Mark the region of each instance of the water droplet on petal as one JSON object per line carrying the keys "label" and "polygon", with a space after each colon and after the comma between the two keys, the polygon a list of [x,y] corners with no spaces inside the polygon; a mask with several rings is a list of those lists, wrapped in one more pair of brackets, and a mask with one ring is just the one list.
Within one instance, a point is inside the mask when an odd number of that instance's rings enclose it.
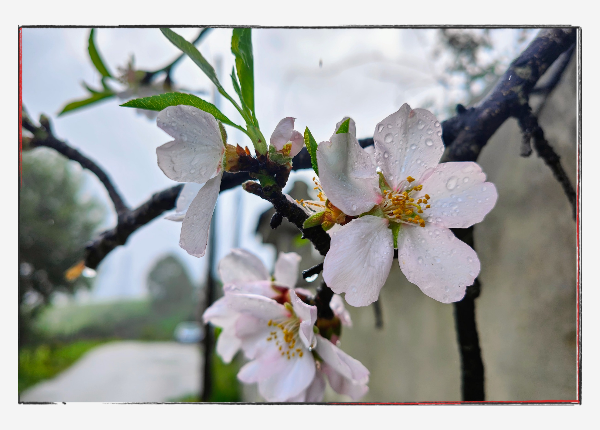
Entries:
{"label": "water droplet on petal", "polygon": [[352,205],[352,210],[355,211],[357,210],[357,206],[356,205]]}
{"label": "water droplet on petal", "polygon": [[473,262],[473,259],[470,257],[468,257],[467,260],[470,264],[471,263]]}
{"label": "water droplet on petal", "polygon": [[384,158],[386,158],[386,160],[389,156],[388,152],[384,152]]}
{"label": "water droplet on petal", "polygon": [[378,132],[380,132],[384,129],[384,125],[383,124],[379,124],[378,127]]}
{"label": "water droplet on petal", "polygon": [[390,129],[392,128],[392,125],[391,124],[387,124],[387,128]]}
{"label": "water droplet on petal", "polygon": [[449,178],[446,184],[446,188],[449,190],[453,190],[456,186],[457,182],[457,178],[453,176]]}
{"label": "water droplet on petal", "polygon": [[421,264],[423,263],[423,261],[422,257],[418,257],[418,263]]}
{"label": "water droplet on petal", "polygon": [[411,150],[415,150],[417,148],[415,144],[412,144],[410,147]]}
{"label": "water droplet on petal", "polygon": [[390,133],[389,133],[385,135],[384,140],[385,143],[391,143],[393,140],[393,135]]}
{"label": "water droplet on petal", "polygon": [[427,146],[432,146],[433,144],[433,143],[432,139],[428,138],[425,142]]}
{"label": "water droplet on petal", "polygon": [[464,183],[468,183],[469,182],[469,178],[467,177],[466,176],[463,180]]}
{"label": "water droplet on petal", "polygon": [[484,192],[487,190],[487,187],[483,186],[481,190]]}
{"label": "water droplet on petal", "polygon": [[434,124],[435,127],[440,127],[440,124],[437,120]]}
{"label": "water droplet on petal", "polygon": [[419,130],[423,129],[425,125],[424,124],[422,120],[419,120],[417,126],[417,127]]}

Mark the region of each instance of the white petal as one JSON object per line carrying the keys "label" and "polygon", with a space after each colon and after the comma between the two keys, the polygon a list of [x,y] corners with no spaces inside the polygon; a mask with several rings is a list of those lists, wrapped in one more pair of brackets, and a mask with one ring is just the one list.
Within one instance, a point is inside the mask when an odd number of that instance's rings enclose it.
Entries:
{"label": "white petal", "polygon": [[238,318],[239,314],[238,312],[233,310],[227,305],[226,298],[222,297],[216,301],[209,307],[205,311],[203,314],[203,320],[205,323],[210,322],[214,325],[221,327],[234,324],[235,320]]}
{"label": "white petal", "polygon": [[424,188],[416,195],[417,199],[427,194],[431,197],[429,201],[431,207],[423,213],[431,218],[431,222],[450,228],[465,228],[482,221],[495,205],[498,196],[494,184],[485,181],[486,177],[477,163],[471,162],[451,162],[440,164],[422,184]]}
{"label": "white petal", "polygon": [[277,285],[290,287],[291,288],[295,287],[298,276],[299,266],[301,259],[300,255],[294,252],[286,253],[280,252],[279,256],[275,264],[274,277]]}
{"label": "white petal", "polygon": [[322,363],[322,372],[326,374],[333,390],[340,394],[348,395],[355,401],[363,397],[368,391],[367,381],[356,381],[346,378],[326,363]]}
{"label": "white petal", "polygon": [[301,393],[304,390],[312,383],[316,372],[314,358],[308,351],[304,351],[303,357],[296,356],[288,360],[282,356],[281,359],[287,364],[285,368],[267,379],[259,382],[259,392],[266,400],[274,402],[282,402]]}
{"label": "white petal", "polygon": [[333,312],[340,320],[341,324],[345,326],[352,327],[352,323],[350,314],[345,308],[343,300],[340,295],[334,294],[330,302],[330,307]]}
{"label": "white petal", "polygon": [[241,346],[242,342],[235,334],[229,331],[223,330],[219,336],[216,347],[216,351],[225,363],[230,363],[233,358]]}
{"label": "white petal", "polygon": [[348,380],[359,382],[367,382],[370,373],[366,367],[357,360],[347,354],[328,340],[317,334],[317,340],[316,351],[326,364],[327,364],[338,373]]}
{"label": "white petal", "polygon": [[381,289],[387,279],[393,259],[393,236],[386,219],[368,215],[354,220],[343,226],[332,236],[330,249],[325,258],[324,262],[323,277],[328,286],[337,294],[344,292],[346,301],[353,306],[365,306],[377,300]]}
{"label": "white petal", "polygon": [[415,284],[428,296],[443,303],[450,303],[459,301],[464,297],[467,286],[472,285],[480,270],[480,264],[476,252],[469,246],[455,237],[449,229],[430,224],[426,224],[425,228],[414,226],[403,226],[400,230],[398,238],[398,260],[401,269],[409,281]]}
{"label": "white petal", "polygon": [[275,320],[283,318],[287,319],[290,315],[290,312],[286,310],[284,306],[269,298],[263,296],[248,294],[232,294],[227,296],[227,304],[232,310],[251,315],[263,321]]}
{"label": "white petal", "polygon": [[165,219],[181,222],[184,218],[187,211],[191,203],[196,196],[203,185],[192,182],[187,182],[184,186],[179,195],[176,202],[176,211],[171,214],[166,216]]}
{"label": "white petal", "polygon": [[323,401],[326,384],[325,379],[323,376],[322,372],[316,372],[313,381],[310,386],[306,390],[306,394],[305,401],[311,403],[315,403]]}
{"label": "white petal", "polygon": [[282,294],[274,289],[271,281],[236,281],[224,285],[223,290],[225,294],[237,294],[241,293],[246,294],[252,294],[261,295],[270,298],[274,298]]}
{"label": "white petal", "polygon": [[255,383],[271,377],[271,376],[280,372],[288,367],[288,360],[281,356],[277,348],[272,347],[263,351],[256,359],[243,366],[237,376],[240,381],[247,383]]}
{"label": "white petal", "polygon": [[312,347],[315,342],[315,336],[313,328],[317,318],[317,310],[316,306],[312,306],[305,303],[299,299],[294,290],[289,290],[290,301],[296,314],[301,320],[299,334],[302,341],[307,348]]}
{"label": "white petal", "polygon": [[221,259],[218,265],[218,270],[221,280],[225,284],[236,282],[245,282],[270,280],[270,276],[268,271],[260,259],[253,254],[243,249],[233,249],[231,252]]}
{"label": "white petal", "polygon": [[213,116],[196,108],[189,106],[180,105],[168,107],[159,113],[156,124],[175,139],[157,148],[158,165],[168,178],[179,182],[190,182],[203,183],[207,181],[219,171],[221,165],[224,148],[218,124]]}
{"label": "white petal", "polygon": [[180,238],[180,246],[191,255],[198,257],[204,256],[206,249],[210,224],[220,189],[222,173],[206,182],[192,202],[183,221]]}
{"label": "white petal", "polygon": [[418,181],[428,168],[434,168],[440,160],[444,150],[441,134],[442,130],[440,124],[432,113],[424,109],[418,109],[412,110],[408,104],[404,104],[398,111],[386,118],[377,125],[374,134],[374,143],[377,162],[390,186],[395,189],[399,188],[409,175]]}
{"label": "white petal", "polygon": [[271,136],[270,140],[270,144],[275,147],[278,151],[282,150],[285,144],[289,142],[292,136],[292,130],[293,132],[295,118],[290,117],[286,117],[279,122],[275,128]]}
{"label": "white petal", "polygon": [[[348,215],[359,215],[370,210],[373,206],[381,201],[381,194],[379,188],[379,179],[371,156],[361,148],[354,134],[350,133],[333,134],[330,142],[321,142],[317,148],[317,156],[319,171],[319,180],[327,198],[336,206]],[[351,132],[354,127],[354,123],[351,119]]]}

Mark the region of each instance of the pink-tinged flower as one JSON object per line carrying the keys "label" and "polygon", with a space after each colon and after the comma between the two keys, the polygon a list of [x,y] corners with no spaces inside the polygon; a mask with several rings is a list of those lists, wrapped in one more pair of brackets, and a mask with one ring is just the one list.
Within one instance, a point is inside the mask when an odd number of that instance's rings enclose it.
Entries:
{"label": "pink-tinged flower", "polygon": [[[274,300],[279,303],[290,302],[289,290],[295,288],[301,257],[295,253],[280,253],[275,265],[273,279],[259,258],[244,249],[234,249],[219,262],[218,269],[223,286],[225,295],[210,306],[203,315],[204,321],[223,328],[217,341],[216,350],[225,363],[229,363],[240,348],[244,349],[247,356],[252,358],[256,345],[252,330],[253,318],[230,309],[227,305],[227,297],[232,294],[252,294],[264,296]],[[334,295],[330,304],[332,310],[343,325],[348,326],[352,324],[349,313],[344,307],[340,296]],[[298,287],[295,292],[306,298],[311,295],[309,291]]]}
{"label": "pink-tinged flower", "polygon": [[276,151],[287,157],[291,158],[298,154],[304,145],[304,138],[298,131],[294,130],[294,124],[295,118],[290,117],[286,117],[279,122],[270,138],[270,145],[275,148]]}
{"label": "pink-tinged flower", "polygon": [[238,375],[238,379],[245,383],[258,383],[259,392],[267,401],[280,402],[290,401],[301,402],[322,402],[325,386],[323,375],[327,376],[333,389],[339,393],[348,395],[355,400],[366,394],[369,372],[361,363],[349,356],[329,341],[315,332],[315,324],[317,317],[317,308],[307,304],[300,300],[294,290],[289,290],[290,301],[282,305],[274,300],[263,296],[248,294],[230,294],[226,296],[228,307],[242,314],[253,318],[254,324],[251,328],[247,321],[244,327],[239,327],[238,331],[251,332],[255,345],[250,362],[243,366]]}
{"label": "pink-tinged flower", "polygon": [[438,164],[444,149],[441,137],[441,126],[433,114],[423,109],[412,109],[405,103],[400,109],[377,125],[374,135],[375,149],[374,157],[362,149],[356,140],[354,122],[350,120],[348,133],[334,134],[330,141],[319,144],[317,151],[320,183],[328,199],[347,215],[357,218],[342,226],[332,235],[330,250],[325,258],[323,276],[328,286],[336,293],[346,293],[345,300],[353,306],[364,306],[376,301],[390,271],[396,246],[400,268],[410,282],[414,283],[427,295],[443,303],[457,302],[463,298],[467,287],[472,285],[480,270],[480,263],[474,250],[454,236],[449,228],[465,228],[482,221],[495,204],[497,197],[495,185],[485,182],[486,176],[475,162],[453,162]]}
{"label": "pink-tinged flower", "polygon": [[[183,221],[179,245],[190,254],[197,257],[204,256],[208,240],[208,231],[218,196],[226,158],[226,143],[223,139],[217,120],[210,114],[191,106],[180,105],[168,107],[160,112],[157,119],[157,125],[175,139],[157,148],[158,165],[167,177],[178,182],[204,184],[197,192],[197,186],[186,186],[178,198],[176,213],[167,218],[177,221]],[[299,133],[293,129],[294,118],[284,118],[277,126],[271,138],[272,145],[293,156],[301,149],[304,140],[298,140]]]}

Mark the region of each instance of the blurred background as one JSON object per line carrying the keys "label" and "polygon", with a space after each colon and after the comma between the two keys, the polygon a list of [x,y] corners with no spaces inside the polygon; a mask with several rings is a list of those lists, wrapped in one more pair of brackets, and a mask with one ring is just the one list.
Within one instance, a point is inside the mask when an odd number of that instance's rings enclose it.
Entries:
{"label": "blurred background", "polygon": [[[181,224],[159,218],[134,233],[125,244],[108,255],[96,271],[86,270],[76,282],[65,282],[64,272],[82,258],[83,244],[117,222],[108,193],[94,175],[49,149],[40,148],[23,152],[19,242],[19,392],[21,401],[197,401],[202,390],[202,327],[196,324],[203,311],[209,259],[191,257],[178,246]],[[358,138],[372,136],[375,124],[406,103],[431,110],[442,120],[454,115],[456,104],[473,105],[484,95],[538,31],[534,29],[256,29],[252,32],[255,62],[256,111],[264,135],[268,137],[280,118],[295,116],[297,131],[309,126],[317,141],[328,140],[337,121],[348,115],[356,121]],[[515,120],[506,121],[482,151],[479,162],[500,193],[496,207],[475,230],[476,248],[481,261],[482,294],[477,301],[477,319],[486,374],[486,400],[531,400],[574,399],[576,395],[576,232],[567,199],[545,164],[535,156],[519,157],[521,137]],[[89,28],[23,28],[22,33],[22,102],[33,120],[46,113],[53,123],[54,133],[103,167],[131,207],[141,204],[154,193],[175,184],[157,168],[155,148],[171,139],[153,121],[132,109],[118,107],[123,101],[113,97],[58,117],[66,103],[89,96],[81,82],[98,89],[100,78],[88,55]],[[342,334],[342,348],[371,370],[370,390],[363,401],[460,401],[460,365],[451,307],[428,298],[394,266],[380,297],[384,326],[376,328],[373,307],[349,308],[354,324]],[[216,262],[236,246],[251,250],[271,269],[278,252],[299,252],[304,270],[323,260],[289,223],[271,231],[269,204],[237,188],[220,194],[216,215],[216,239],[213,248]],[[116,75],[132,61],[137,70],[157,70],[179,55],[158,29],[99,28],[95,33],[96,45],[110,71]],[[547,138],[561,157],[573,184],[576,177],[576,68],[574,55],[555,90],[548,96],[541,94],[531,100]],[[235,376],[244,359],[239,357],[230,365],[212,359],[212,401],[261,401],[254,387],[239,387]],[[219,28],[206,33],[197,47],[215,67],[227,92],[234,93],[227,78],[234,63],[230,49],[231,29]],[[213,100],[213,86],[189,59],[182,60],[171,73],[174,87]],[[312,193],[312,171],[293,172],[286,190],[299,200]],[[229,142],[252,146],[244,134],[228,127]],[[217,99],[223,112],[235,122],[242,122],[233,108]],[[201,29],[181,28],[176,31],[192,41]],[[349,401],[328,390],[325,401]],[[320,277],[311,284],[299,278],[299,285],[310,288],[319,284]]]}

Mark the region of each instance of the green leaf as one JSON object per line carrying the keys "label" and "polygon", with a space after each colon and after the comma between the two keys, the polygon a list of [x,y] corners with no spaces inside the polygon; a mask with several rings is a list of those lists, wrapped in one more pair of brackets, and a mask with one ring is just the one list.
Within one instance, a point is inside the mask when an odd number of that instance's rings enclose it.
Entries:
{"label": "green leaf", "polygon": [[324,216],[325,216],[325,211],[323,211],[314,214],[308,218],[304,221],[303,226],[304,229],[314,227],[322,224]]}
{"label": "green leaf", "polygon": [[393,243],[394,249],[398,249],[398,236],[401,226],[401,224],[396,222],[390,222],[390,229],[392,230],[393,236]]}
{"label": "green leaf", "polygon": [[311,133],[307,126],[304,133],[304,142],[307,149],[311,158],[311,164],[314,171],[318,176],[318,167],[316,151],[317,151],[317,143]]}
{"label": "green leaf", "polygon": [[88,51],[92,62],[98,71],[103,77],[107,77],[111,78],[112,77],[110,73],[105,66],[101,57],[95,45],[94,38],[94,30],[92,27],[90,34],[88,44]]}
{"label": "green leaf", "polygon": [[67,104],[58,115],[59,116],[71,111],[84,107],[88,106],[92,104],[100,101],[114,96],[114,93],[110,92],[97,92],[92,94],[89,98],[81,100],[74,101]]}
{"label": "green leaf", "polygon": [[237,73],[241,87],[242,99],[254,115],[254,88],[253,65],[253,58],[251,34],[251,28],[234,28],[231,43],[231,50],[236,58],[236,65]]}
{"label": "green leaf", "polygon": [[348,118],[347,120],[342,123],[336,133],[337,134],[348,133],[349,131],[349,125],[350,119]]}
{"label": "green leaf", "polygon": [[214,69],[193,44],[188,41],[178,34],[167,28],[160,28],[161,32],[178,48],[188,56],[205,74],[213,83],[217,88],[219,92],[233,104],[240,113],[247,123],[252,123],[251,119],[239,106],[223,88],[219,81]]}
{"label": "green leaf", "polygon": [[212,104],[194,95],[175,92],[172,92],[143,98],[133,99],[119,106],[151,110],[156,111],[160,111],[170,106],[185,105],[195,107],[214,116],[217,120],[236,128],[244,132],[247,132],[243,128],[229,120],[221,111]]}
{"label": "green leaf", "polygon": [[235,67],[233,67],[232,70],[231,76],[232,82],[234,89],[240,100],[242,104],[243,109],[247,112],[250,117],[254,114],[250,111],[250,109],[246,104],[242,96],[242,94],[240,86],[235,73]]}

